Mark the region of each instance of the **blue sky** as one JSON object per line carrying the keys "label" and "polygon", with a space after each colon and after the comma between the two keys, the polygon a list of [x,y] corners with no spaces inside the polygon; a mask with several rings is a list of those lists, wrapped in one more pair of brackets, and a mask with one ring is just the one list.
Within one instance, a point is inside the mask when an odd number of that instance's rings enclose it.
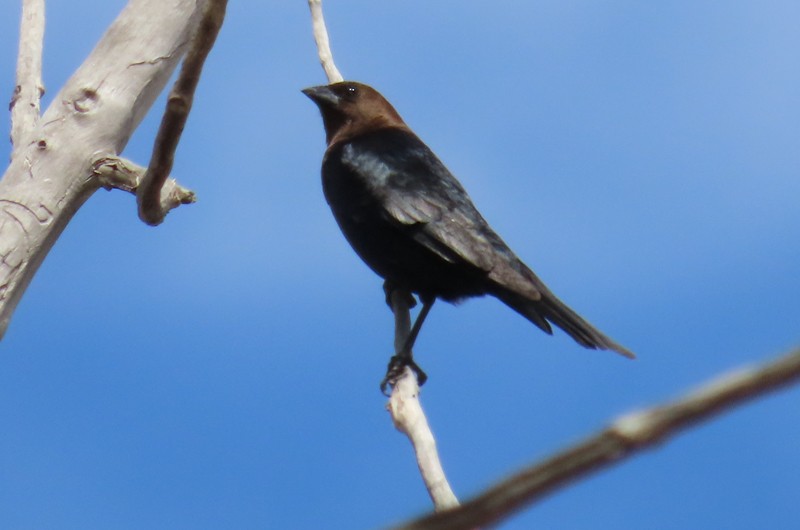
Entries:
{"label": "blue sky", "polygon": [[[523,259],[573,308],[640,356],[635,362],[578,347],[561,332],[550,338],[492,298],[435,307],[417,343],[417,358],[431,376],[422,397],[455,493],[465,499],[515,469],[595,431],[616,415],[678,395],[725,369],[770,358],[800,343],[800,70],[798,66],[800,3],[789,1],[610,1],[380,2],[356,1],[325,3],[335,58],[344,75],[379,88],[463,183],[486,218]],[[305,1],[231,1],[228,18],[204,74],[173,171],[198,194],[199,203],[175,211],[155,230],[138,221],[132,196],[100,190],[77,214],[42,266],[20,304],[0,348],[0,514],[4,528],[379,528],[430,509],[407,440],[393,430],[378,388],[392,344],[392,319],[382,300],[381,282],[361,263],[340,235],[322,196],[318,173],[325,140],[317,110],[298,90],[326,81],[317,61]],[[507,522],[503,528],[790,529],[800,520],[798,389],[792,389],[726,415],[641,456],[550,497]],[[44,79],[50,100],[126,2],[120,0],[48,2]],[[0,17],[0,87],[12,92],[19,6],[7,1]],[[146,164],[163,102],[157,104],[123,154]],[[0,130],[8,131],[8,114],[0,112]]]}

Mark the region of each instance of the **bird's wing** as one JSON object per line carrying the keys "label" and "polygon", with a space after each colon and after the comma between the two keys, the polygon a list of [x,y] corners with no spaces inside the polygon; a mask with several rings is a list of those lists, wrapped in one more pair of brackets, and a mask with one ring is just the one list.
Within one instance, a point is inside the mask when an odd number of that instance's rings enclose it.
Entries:
{"label": "bird's wing", "polygon": [[491,271],[495,265],[494,248],[480,229],[473,216],[467,214],[446,201],[422,194],[405,193],[401,195],[391,194],[384,202],[385,211],[392,220],[408,228],[411,236],[416,241],[449,262],[454,263],[465,263],[487,272]]}
{"label": "bird's wing", "polygon": [[[539,279],[523,264],[489,226],[470,202],[468,208],[464,205],[454,208],[450,202],[433,202],[427,197],[417,197],[410,200],[390,200],[385,203],[387,211],[394,219],[409,226],[415,240],[451,263],[468,264],[487,273],[489,279],[525,296],[528,300],[539,300],[546,289]],[[436,212],[435,217],[429,214]]]}
{"label": "bird's wing", "polygon": [[539,279],[521,262],[482,217],[459,182],[429,148],[411,130],[389,129],[352,141],[341,150],[341,162],[358,178],[382,207],[385,217],[405,231],[414,241],[450,263],[472,267],[486,273],[489,280],[523,295],[530,300],[538,300],[546,289]]}
{"label": "bird's wing", "polygon": [[448,262],[466,264],[487,272],[496,266],[498,245],[504,245],[475,208],[462,186],[423,142],[410,132],[395,130],[382,135],[374,135],[367,141],[343,150],[342,161],[349,169],[359,174],[383,207],[386,217],[391,221],[407,229],[410,237]]}

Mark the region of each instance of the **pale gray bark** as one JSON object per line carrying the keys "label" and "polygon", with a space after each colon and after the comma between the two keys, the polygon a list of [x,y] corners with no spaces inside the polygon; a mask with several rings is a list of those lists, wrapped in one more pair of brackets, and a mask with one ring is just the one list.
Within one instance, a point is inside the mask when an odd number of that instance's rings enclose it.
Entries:
{"label": "pale gray bark", "polygon": [[343,81],[343,77],[334,63],[333,57],[326,25],[324,19],[322,8],[322,0],[308,0],[312,22],[312,29],[318,51],[318,56],[322,67],[330,84]]}
{"label": "pale gray bark", "polygon": [[[459,502],[450,485],[440,460],[436,441],[421,404],[419,383],[416,375],[411,368],[406,367],[403,374],[392,385],[392,391],[387,408],[396,429],[407,436],[413,447],[419,471],[436,511],[447,510],[458,506]],[[397,290],[392,293],[390,301],[395,317],[395,351],[398,355],[404,346],[411,329],[409,301],[412,300],[409,293]]]}
{"label": "pale gray bark", "polygon": [[32,130],[18,139],[11,162],[0,183],[0,338],[5,331],[15,308],[41,262],[77,209],[102,185],[109,185],[94,172],[100,160],[113,159],[120,153],[164,86],[186,50],[190,37],[205,4],[205,0],[131,0],[82,65],[67,82]]}
{"label": "pale gray bark", "polygon": [[23,0],[22,9],[22,19],[20,25],[20,39],[16,75],[16,84],[10,106],[11,116],[11,137],[12,145],[16,148],[21,142],[21,138],[34,129],[38,122],[40,109],[40,99],[44,92],[41,76],[42,64],[43,41],[45,22],[45,12],[44,0]]}

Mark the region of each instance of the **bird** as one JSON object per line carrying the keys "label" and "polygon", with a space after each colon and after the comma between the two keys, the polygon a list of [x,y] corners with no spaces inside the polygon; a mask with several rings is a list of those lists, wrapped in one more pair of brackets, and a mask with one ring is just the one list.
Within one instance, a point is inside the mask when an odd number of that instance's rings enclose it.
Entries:
{"label": "bird", "polygon": [[385,281],[388,302],[391,290],[398,289],[416,294],[420,300],[422,308],[401,351],[391,359],[381,390],[393,382],[407,365],[415,370],[421,385],[427,377],[414,361],[411,351],[423,322],[437,298],[452,303],[486,295],[495,297],[551,336],[555,324],[584,348],[613,351],[629,358],[636,357],[632,352],[599,331],[561,301],[508,246],[481,215],[462,185],[433,152],[412,130],[383,95],[368,85],[350,80],[301,90],[319,107],[325,131],[327,147],[323,157],[321,173],[324,196],[343,235],[361,259]]}

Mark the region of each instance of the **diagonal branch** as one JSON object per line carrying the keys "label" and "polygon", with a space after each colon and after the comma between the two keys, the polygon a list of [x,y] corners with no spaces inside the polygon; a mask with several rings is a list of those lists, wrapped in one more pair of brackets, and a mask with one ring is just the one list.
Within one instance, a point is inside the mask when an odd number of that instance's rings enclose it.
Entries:
{"label": "diagonal branch", "polygon": [[16,84],[9,108],[11,112],[11,141],[15,152],[21,145],[25,136],[31,133],[37,125],[40,115],[40,100],[45,91],[42,81],[42,57],[45,20],[45,0],[24,0],[22,6],[22,14],[20,26],[20,36],[16,75]]}
{"label": "diagonal branch", "polygon": [[663,405],[622,416],[600,433],[572,447],[510,477],[463,505],[447,512],[434,514],[396,528],[393,530],[461,530],[499,522],[525,506],[566,485],[591,473],[619,462],[645,449],[660,443],[684,429],[744,403],[800,381],[800,348],[787,355],[760,366],[736,371],[719,377],[681,398]]}
{"label": "diagonal branch", "polygon": [[161,122],[148,168],[137,191],[137,200],[140,218],[149,225],[159,225],[169,211],[162,207],[162,189],[171,171],[174,161],[174,157],[179,141],[192,106],[194,93],[198,84],[204,63],[215,41],[224,20],[227,0],[208,0],[203,15],[183,63],[178,77],[168,97],[167,106]]}

